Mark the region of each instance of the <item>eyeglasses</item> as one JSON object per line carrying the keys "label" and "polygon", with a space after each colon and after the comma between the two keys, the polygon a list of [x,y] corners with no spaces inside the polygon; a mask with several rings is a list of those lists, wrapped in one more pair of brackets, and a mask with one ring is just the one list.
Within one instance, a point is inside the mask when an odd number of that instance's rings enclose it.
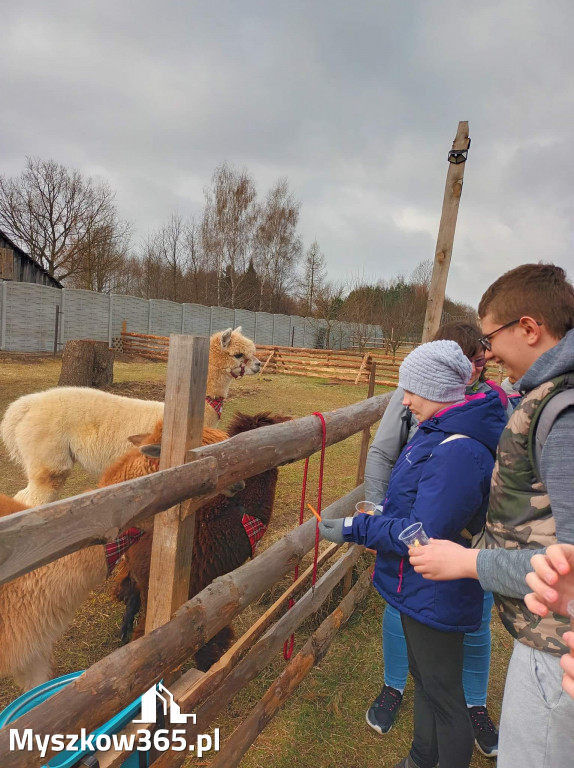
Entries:
{"label": "eyeglasses", "polygon": [[[500,331],[507,328],[519,323],[522,318],[519,318],[503,325],[488,334],[483,336],[479,339],[479,343],[483,346],[484,349],[488,351],[492,351],[492,348],[490,340],[492,337]],[[544,324],[540,321],[536,321],[538,326],[542,326]]]}
{"label": "eyeglasses", "polygon": [[504,329],[512,326],[520,322],[520,318],[503,325],[496,329],[492,332],[486,335],[482,336],[479,340],[484,349],[488,351],[492,351],[492,348],[490,340],[495,334]]}
{"label": "eyeglasses", "polygon": [[472,364],[477,368],[481,368],[485,366],[486,364],[486,359],[483,355],[482,357],[478,357],[473,359],[470,359],[471,364]]}

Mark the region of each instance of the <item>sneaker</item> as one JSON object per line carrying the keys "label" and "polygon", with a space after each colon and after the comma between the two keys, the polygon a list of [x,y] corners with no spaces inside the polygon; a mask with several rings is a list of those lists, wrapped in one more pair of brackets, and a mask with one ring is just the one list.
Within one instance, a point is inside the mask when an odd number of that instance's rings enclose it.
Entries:
{"label": "sneaker", "polygon": [[490,758],[498,756],[498,732],[485,706],[474,706],[469,708],[469,712],[474,732],[476,745],[481,753],[485,756]]}
{"label": "sneaker", "polygon": [[381,734],[385,734],[390,731],[397,715],[403,696],[400,691],[390,686],[384,685],[379,695],[366,713],[366,721],[372,728]]}
{"label": "sneaker", "polygon": [[[414,762],[409,753],[409,755],[393,767],[395,768],[418,768],[417,764]],[[438,765],[434,767],[438,768]]]}
{"label": "sneaker", "polygon": [[396,768],[418,768],[418,767],[412,760],[409,755],[393,767]]}

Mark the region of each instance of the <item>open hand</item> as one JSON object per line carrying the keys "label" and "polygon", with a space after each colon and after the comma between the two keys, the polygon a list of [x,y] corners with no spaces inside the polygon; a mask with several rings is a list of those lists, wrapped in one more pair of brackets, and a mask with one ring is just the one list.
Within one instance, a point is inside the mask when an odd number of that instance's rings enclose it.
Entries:
{"label": "open hand", "polygon": [[430,539],[429,545],[409,548],[409,559],[416,572],[431,580],[452,580],[460,578],[477,578],[476,567],[477,550],[468,549],[449,540]]}
{"label": "open hand", "polygon": [[569,617],[568,603],[574,600],[574,545],[568,544],[556,544],[548,547],[544,555],[540,554],[534,555],[531,560],[534,571],[526,575],[526,582],[533,592],[526,595],[525,600],[527,606],[532,612],[544,617],[551,611]]}

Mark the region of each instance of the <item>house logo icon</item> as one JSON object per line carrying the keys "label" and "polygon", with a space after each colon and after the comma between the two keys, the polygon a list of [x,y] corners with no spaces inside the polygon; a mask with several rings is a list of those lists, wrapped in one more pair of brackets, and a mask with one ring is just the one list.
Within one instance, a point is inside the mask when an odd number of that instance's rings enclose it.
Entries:
{"label": "house logo icon", "polygon": [[196,724],[196,714],[185,714],[181,713],[180,707],[175,701],[172,693],[160,682],[157,686],[153,686],[141,696],[141,719],[132,721],[135,723],[145,723],[147,724],[156,723],[157,713],[157,701],[161,702],[163,709],[163,713],[166,718],[169,713],[169,722],[172,724],[185,724],[191,718],[191,723]]}

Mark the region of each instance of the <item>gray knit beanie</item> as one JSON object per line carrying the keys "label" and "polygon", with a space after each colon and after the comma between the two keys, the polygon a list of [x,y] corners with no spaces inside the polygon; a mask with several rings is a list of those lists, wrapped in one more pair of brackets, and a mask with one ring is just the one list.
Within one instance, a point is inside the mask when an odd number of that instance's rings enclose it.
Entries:
{"label": "gray knit beanie", "polygon": [[439,340],[423,344],[413,350],[405,359],[399,368],[399,386],[407,391],[429,400],[440,402],[453,402],[464,399],[466,385],[471,375],[472,369],[471,363],[463,353],[461,347],[455,342],[451,340]]}

